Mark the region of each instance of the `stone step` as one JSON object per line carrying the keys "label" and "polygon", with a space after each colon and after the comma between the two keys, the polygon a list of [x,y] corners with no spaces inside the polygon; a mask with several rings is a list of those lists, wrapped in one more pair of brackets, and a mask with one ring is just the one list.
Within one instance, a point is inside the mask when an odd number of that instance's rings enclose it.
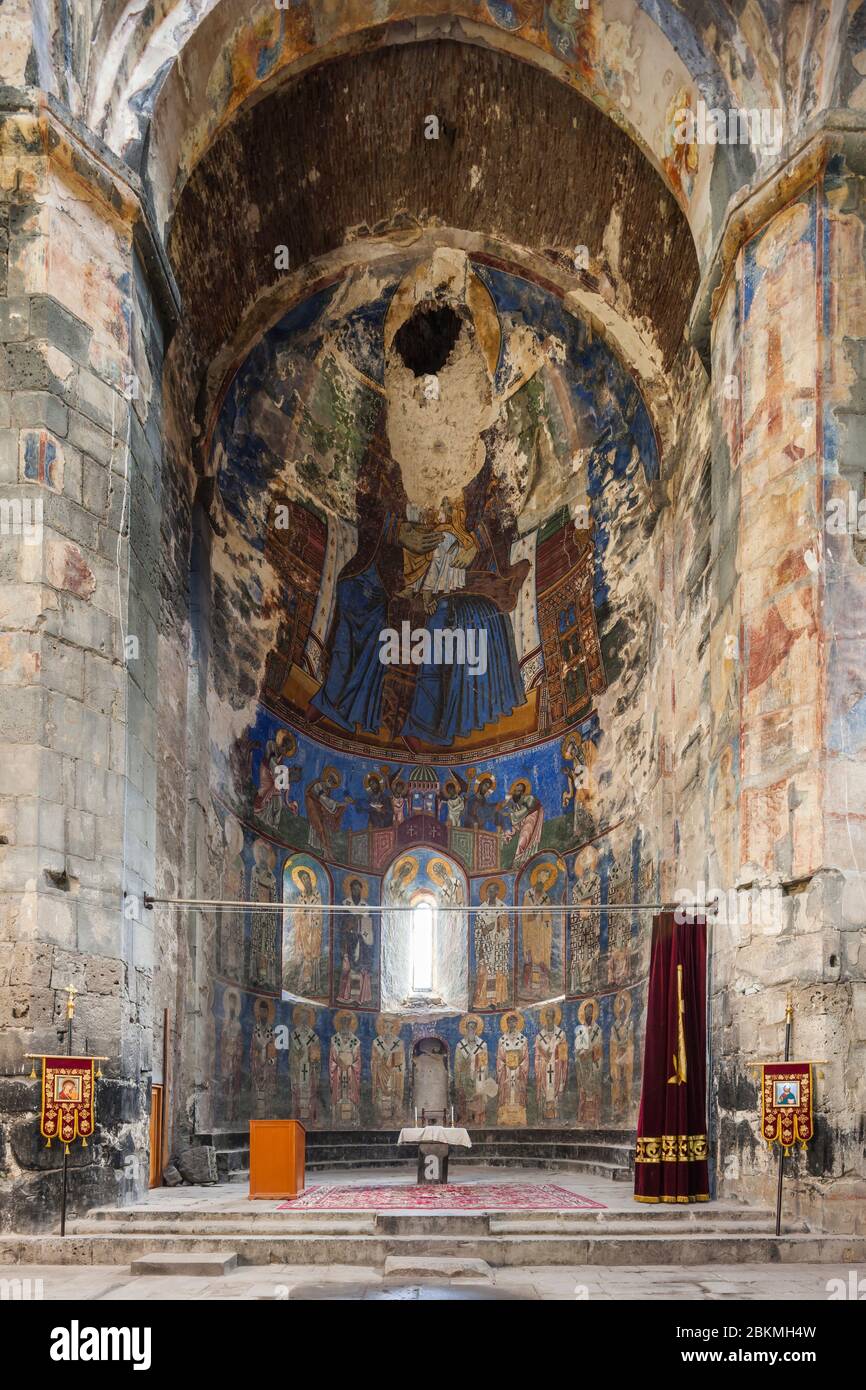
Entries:
{"label": "stone step", "polygon": [[[580,1173],[604,1177],[617,1182],[633,1182],[633,1173],[627,1168],[611,1164],[577,1159],[527,1159],[519,1157],[473,1155],[461,1150],[450,1158],[450,1172],[456,1177],[457,1170],[464,1166],[480,1166],[496,1168],[525,1168],[529,1165],[533,1168],[554,1172],[558,1171]],[[409,1171],[416,1167],[414,1159],[407,1163],[405,1157],[389,1159],[376,1159],[366,1158],[357,1160],[307,1161],[306,1172],[313,1173],[322,1171],[349,1172],[360,1168],[369,1169],[403,1168]],[[241,1169],[228,1175],[228,1181],[248,1180],[248,1171]]]}
{"label": "stone step", "polygon": [[[748,1233],[691,1233],[681,1236],[666,1233],[640,1234],[503,1234],[467,1237],[443,1235],[319,1235],[310,1233],[232,1236],[230,1245],[240,1264],[349,1265],[383,1266],[388,1256],[479,1258],[494,1266],[524,1267],[536,1265],[691,1265],[753,1263],[800,1263],[852,1265],[866,1261],[866,1236],[853,1237],[803,1234],[777,1236]],[[55,1236],[0,1236],[0,1264],[47,1264],[54,1265],[127,1264],[145,1254],[174,1254],[226,1253],[227,1239],[222,1236],[106,1234]]]}
{"label": "stone step", "polygon": [[328,1212],[312,1208],[299,1211],[280,1211],[276,1208],[250,1203],[250,1207],[217,1211],[201,1208],[162,1209],[157,1207],[98,1208],[68,1224],[68,1230],[76,1234],[94,1234],[104,1230],[138,1230],[144,1225],[168,1226],[172,1231],[180,1234],[191,1226],[209,1230],[216,1226],[229,1226],[232,1230],[247,1229],[251,1230],[270,1229],[271,1223],[278,1219],[284,1229],[300,1222],[306,1223],[315,1222],[326,1229],[338,1226],[341,1233],[366,1232],[375,1218],[375,1212]]}
{"label": "stone step", "polygon": [[[372,1215],[357,1223],[305,1219],[302,1213],[282,1214],[266,1221],[239,1220],[220,1222],[191,1221],[180,1223],[152,1220],[138,1222],[133,1226],[109,1223],[89,1225],[86,1221],[76,1222],[69,1232],[74,1235],[100,1234],[171,1235],[238,1238],[249,1235],[328,1235],[343,1236],[366,1235],[436,1236],[443,1235],[575,1235],[598,1236],[601,1232],[598,1223],[587,1220],[561,1218],[554,1214],[537,1214],[534,1221],[514,1222],[483,1213],[429,1213],[421,1221],[416,1215],[390,1212]],[[694,1234],[731,1233],[769,1234],[769,1223],[718,1222],[709,1227],[691,1228],[676,1238]],[[665,1224],[646,1219],[616,1223],[615,1234],[673,1234]],[[787,1232],[805,1234],[805,1224]]]}
{"label": "stone step", "polygon": [[495,1214],[498,1219],[507,1220],[516,1224],[533,1223],[541,1217],[566,1221],[578,1220],[604,1226],[614,1226],[635,1221],[646,1222],[674,1229],[683,1228],[684,1234],[695,1226],[713,1228],[718,1223],[730,1224],[735,1227],[741,1224],[766,1227],[776,1219],[772,1207],[725,1202],[694,1204],[636,1204],[624,1209],[561,1209],[553,1213],[547,1212],[511,1210]]}
{"label": "stone step", "polygon": [[[452,1150],[451,1162],[483,1164],[514,1163],[529,1166],[553,1162],[581,1162],[631,1172],[627,1157],[605,1147],[552,1145],[529,1150],[517,1145],[506,1145]],[[347,1145],[323,1147],[306,1151],[306,1167],[324,1168],[336,1163],[353,1163],[359,1167],[388,1160],[408,1164],[418,1161],[415,1147]],[[219,1171],[229,1171],[248,1165],[248,1150],[233,1150],[218,1154]]]}
{"label": "stone step", "polygon": [[[633,1219],[616,1223],[615,1236],[660,1234],[668,1237],[686,1240],[698,1235],[734,1234],[767,1236],[774,1230],[773,1222],[718,1221],[707,1226],[698,1226],[674,1233],[662,1222],[657,1222],[650,1218]],[[491,1215],[489,1229],[491,1235],[599,1235],[599,1225],[575,1212],[573,1219],[570,1215],[542,1214],[534,1220],[516,1221]],[[801,1235],[810,1232],[807,1222],[788,1222],[785,1235]]]}
{"label": "stone step", "polygon": [[444,1280],[488,1284],[495,1282],[493,1271],[486,1261],[474,1258],[423,1256],[419,1258],[414,1256],[390,1256],[385,1259],[383,1273],[386,1280],[397,1280],[404,1282]]}
{"label": "stone step", "polygon": [[199,1252],[192,1253],[157,1253],[140,1256],[130,1262],[130,1273],[134,1275],[156,1275],[198,1277],[219,1277],[232,1272],[237,1266],[237,1255],[233,1252]]}
{"label": "stone step", "polygon": [[[496,1209],[474,1211],[470,1209],[432,1210],[334,1212],[314,1207],[279,1210],[275,1204],[241,1203],[227,1207],[191,1206],[162,1202],[119,1208],[98,1208],[70,1223],[70,1232],[84,1234],[110,1230],[149,1229],[164,1225],[177,1233],[201,1229],[215,1234],[217,1229],[264,1231],[278,1225],[280,1229],[315,1228],[324,1232],[337,1227],[343,1233],[365,1233],[374,1225],[396,1219],[413,1224],[418,1231],[436,1228],[431,1223],[448,1223],[456,1220],[509,1222],[516,1230],[544,1221],[616,1230],[625,1224],[636,1224],[642,1229],[657,1228],[687,1234],[697,1228],[711,1231],[721,1225],[735,1229],[748,1227],[766,1230],[775,1218],[773,1208],[727,1202],[687,1205],[632,1206],[624,1209],[597,1208],[562,1208],[552,1211]],[[786,1226],[787,1233],[801,1233],[805,1226],[792,1228],[790,1221]]]}
{"label": "stone step", "polygon": [[[585,1173],[622,1182],[633,1181],[634,1136],[624,1131],[580,1131],[548,1128],[522,1130],[488,1128],[470,1131],[473,1150],[455,1150],[452,1163],[498,1167],[527,1166]],[[418,1154],[415,1146],[397,1146],[398,1130],[309,1130],[306,1137],[306,1165],[309,1172],[328,1170],[343,1172],[356,1168],[412,1167]],[[218,1173],[224,1181],[247,1181],[249,1162],[248,1134],[241,1129],[200,1135],[198,1140],[215,1145]]]}
{"label": "stone step", "polygon": [[374,1235],[377,1230],[375,1219],[372,1215],[358,1220],[347,1221],[331,1214],[329,1220],[315,1222],[302,1218],[302,1214],[285,1213],[268,1220],[255,1220],[251,1218],[217,1221],[192,1220],[183,1222],[153,1219],[130,1223],[113,1222],[91,1223],[85,1218],[68,1227],[72,1235],[120,1234],[205,1236],[280,1235],[306,1232],[341,1236]]}

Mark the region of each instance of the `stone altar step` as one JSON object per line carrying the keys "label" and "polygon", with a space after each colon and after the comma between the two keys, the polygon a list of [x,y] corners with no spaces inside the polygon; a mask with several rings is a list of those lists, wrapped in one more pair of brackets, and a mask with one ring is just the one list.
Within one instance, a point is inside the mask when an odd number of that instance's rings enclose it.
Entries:
{"label": "stone altar step", "polygon": [[157,1253],[140,1256],[130,1262],[130,1273],[134,1275],[156,1275],[198,1277],[222,1276],[231,1273],[237,1266],[237,1255],[233,1252],[223,1253],[198,1251],[194,1253]]}
{"label": "stone altar step", "polygon": [[537,1233],[530,1232],[467,1236],[422,1234],[331,1235],[309,1233],[218,1236],[101,1233],[66,1236],[0,1236],[0,1264],[127,1264],[144,1254],[234,1253],[240,1264],[363,1265],[381,1267],[389,1256],[420,1258],[437,1257],[483,1259],[491,1266],[606,1265],[797,1263],[854,1265],[866,1261],[866,1236],[855,1237],[800,1234],[777,1236],[750,1232],[626,1233]]}
{"label": "stone altar step", "polygon": [[[497,1213],[443,1212],[424,1214],[423,1219],[413,1213],[379,1212],[350,1223],[305,1219],[315,1213],[277,1214],[266,1220],[241,1219],[208,1222],[200,1220],[172,1221],[152,1219],[134,1223],[89,1223],[85,1218],[69,1228],[72,1235],[132,1234],[139,1236],[230,1237],[235,1240],[243,1236],[407,1236],[412,1238],[466,1236],[583,1236],[591,1238],[659,1235],[675,1239],[687,1239],[694,1235],[770,1235],[772,1222],[719,1220],[708,1225],[675,1231],[663,1221],[635,1217],[612,1224],[609,1229],[581,1214],[536,1213],[533,1219],[518,1221]],[[785,1235],[808,1234],[806,1222],[796,1222],[787,1224]]]}
{"label": "stone altar step", "polygon": [[[628,1131],[579,1131],[563,1129],[489,1129],[469,1130],[473,1149],[455,1151],[453,1163],[499,1167],[525,1166],[584,1173],[622,1181],[632,1181],[634,1138]],[[328,1170],[345,1171],[355,1168],[410,1168],[416,1160],[416,1149],[397,1146],[398,1130],[308,1130],[306,1138],[306,1165],[309,1172]],[[199,1142],[212,1144],[216,1150],[218,1173],[223,1180],[248,1181],[249,1155],[248,1131],[229,1130],[198,1135]]]}
{"label": "stone altar step", "polygon": [[172,1230],[194,1226],[206,1229],[217,1224],[258,1229],[273,1225],[329,1228],[336,1225],[347,1232],[400,1215],[423,1231],[429,1222],[465,1219],[480,1222],[503,1219],[521,1226],[531,1226],[541,1220],[608,1228],[634,1223],[671,1230],[715,1229],[718,1225],[753,1226],[769,1231],[775,1215],[771,1207],[729,1202],[687,1205],[634,1205],[624,1208],[561,1208],[557,1210],[481,1209],[421,1209],[337,1212],[315,1207],[279,1210],[277,1202],[251,1202],[243,1200],[210,1206],[179,1202],[144,1203],[122,1208],[100,1207],[69,1223],[69,1230],[80,1233],[135,1228],[156,1223],[171,1225]]}
{"label": "stone altar step", "polygon": [[[415,1236],[517,1234],[633,1234],[750,1233],[766,1235],[772,1231],[773,1215],[771,1209],[724,1204],[697,1208],[656,1207],[621,1210],[501,1211],[395,1211],[335,1213],[315,1208],[281,1211],[272,1206],[240,1205],[235,1209],[167,1208],[163,1205],[122,1209],[99,1209],[69,1224],[71,1234],[195,1235],[216,1236],[313,1234],[318,1235],[411,1235]],[[803,1234],[808,1230],[805,1223],[786,1224],[786,1234]]]}

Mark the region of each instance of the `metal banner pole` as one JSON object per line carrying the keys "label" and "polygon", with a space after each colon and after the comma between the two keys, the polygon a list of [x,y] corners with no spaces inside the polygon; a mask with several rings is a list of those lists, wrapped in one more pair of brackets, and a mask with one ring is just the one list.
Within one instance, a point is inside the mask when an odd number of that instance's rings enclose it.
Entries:
{"label": "metal banner pole", "polygon": [[[68,1171],[68,1156],[69,1148],[68,1143],[64,1143],[61,1202],[60,1231],[61,1237],[65,1237],[66,1229],[67,1193]],[[72,1056],[72,1038],[75,988],[70,984],[67,988],[68,999],[67,1003],[66,1056]]]}
{"label": "metal banner pole", "polygon": [[[780,1140],[779,1149],[775,1233],[778,1238],[781,1232],[781,1215],[785,1150]],[[789,1061],[791,1044],[793,1011],[792,999],[789,992],[786,1000],[784,1061]]]}

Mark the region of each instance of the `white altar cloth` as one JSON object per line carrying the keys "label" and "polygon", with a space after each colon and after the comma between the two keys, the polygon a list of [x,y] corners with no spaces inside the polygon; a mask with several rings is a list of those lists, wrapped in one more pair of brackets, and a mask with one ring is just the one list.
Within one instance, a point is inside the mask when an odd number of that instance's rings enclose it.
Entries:
{"label": "white altar cloth", "polygon": [[471,1141],[467,1129],[459,1127],[446,1127],[435,1125],[430,1125],[422,1128],[403,1128],[400,1132],[398,1139],[398,1144],[437,1143],[443,1143],[453,1147],[472,1148]]}

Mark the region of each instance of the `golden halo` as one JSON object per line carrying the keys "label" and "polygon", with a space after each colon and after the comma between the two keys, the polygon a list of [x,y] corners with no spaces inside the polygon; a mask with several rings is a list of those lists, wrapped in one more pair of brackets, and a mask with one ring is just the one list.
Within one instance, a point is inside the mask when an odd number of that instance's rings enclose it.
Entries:
{"label": "golden halo", "polygon": [[335,787],[340,786],[342,779],[342,775],[340,771],[332,765],[328,765],[323,770],[321,776],[321,780]]}
{"label": "golden halo", "polygon": [[284,756],[293,756],[297,748],[297,741],[293,733],[289,729],[281,728],[276,731],[274,739],[275,746],[278,752],[284,752]]}
{"label": "golden halo", "polygon": [[343,881],[343,893],[346,898],[350,897],[350,891],[352,883],[357,881],[361,887],[361,902],[367,902],[369,895],[369,885],[364,878],[356,874],[347,874]]}
{"label": "golden halo", "polygon": [[557,865],[553,864],[549,861],[542,861],[534,865],[530,871],[529,876],[530,883],[534,889],[538,883],[543,874],[546,880],[544,887],[547,887],[557,879],[560,871]]}
{"label": "golden halo", "polygon": [[299,1028],[306,1022],[311,1028],[315,1028],[316,1012],[315,1008],[307,1004],[297,1004],[292,1011],[292,1022],[295,1027]]}
{"label": "golden halo", "polygon": [[517,789],[521,788],[525,794],[531,794],[531,784],[527,778],[519,778],[514,781],[509,789],[509,796],[512,797]]}
{"label": "golden halo", "polygon": [[447,797],[452,798],[458,794],[460,789],[458,783],[452,778],[450,778],[445,781],[443,788],[443,794]]}
{"label": "golden halo", "polygon": [[416,856],[410,854],[402,856],[395,862],[390,871],[389,877],[392,884],[398,877],[403,878],[403,870],[405,866],[411,866],[412,870],[412,880],[416,877],[419,867],[419,862]]}
{"label": "golden halo", "polygon": [[552,1010],[554,1014],[554,1027],[560,1026],[562,1018],[562,1008],[557,1004],[545,1004],[539,1007],[539,1020],[543,1025],[546,1015]]}
{"label": "golden halo", "polygon": [[517,1018],[517,1031],[522,1032],[524,1028],[524,1015],[519,1009],[512,1009],[504,1012],[500,1019],[500,1029],[503,1034],[507,1034],[507,1021],[512,1017]]}
{"label": "golden halo", "polygon": [[356,1031],[358,1021],[356,1013],[350,1010],[342,1009],[336,1012],[334,1016],[334,1031],[339,1032],[343,1031],[342,1023],[343,1019],[347,1021],[345,1031],[353,1033]]}
{"label": "golden halo", "polygon": [[306,891],[300,880],[300,874],[303,872],[307,874],[312,881],[314,888],[318,888],[318,877],[314,869],[306,864],[302,863],[294,866],[291,870],[291,877],[295,885],[301,893]]}
{"label": "golden halo", "polygon": [[578,1021],[583,1026],[588,1026],[586,1023],[585,1012],[588,1006],[592,1005],[594,1013],[594,1017],[593,1022],[598,1024],[600,1011],[597,998],[590,997],[583,1000],[579,1006],[577,1012]]}
{"label": "golden halo", "polygon": [[363,781],[364,789],[369,791],[371,786],[371,782],[376,781],[381,787],[384,783],[384,778],[378,772],[371,772],[366,775]]}
{"label": "golden halo", "polygon": [[496,788],[496,778],[495,774],[488,772],[483,772],[477,777],[476,790],[485,782],[489,782],[494,789]]}
{"label": "golden halo", "polygon": [[394,1016],[387,1014],[381,1014],[376,1017],[374,1028],[377,1036],[382,1036],[387,1026],[394,1025],[399,1033],[399,1019]]}
{"label": "golden halo", "polygon": [[[564,736],[561,746],[561,753],[564,761],[572,761],[576,759],[578,753],[582,753],[583,759],[588,768],[592,766],[597,753],[596,745],[591,738],[584,739],[581,735],[571,732]],[[569,746],[574,746],[575,751],[569,755],[568,750]]]}
{"label": "golden halo", "polygon": [[466,1037],[466,1029],[469,1022],[474,1020],[477,1025],[477,1035],[483,1034],[483,1021],[480,1016],[474,1013],[469,1013],[460,1019],[458,1025],[459,1030],[462,1036]]}
{"label": "golden halo", "polygon": [[503,880],[497,877],[493,877],[486,880],[482,883],[479,892],[480,900],[483,905],[486,901],[486,895],[489,887],[494,886],[497,890],[497,895],[503,898],[506,896],[506,889]]}
{"label": "golden halo", "polygon": [[[427,866],[426,871],[429,878],[435,883],[440,886],[444,886],[444,883],[451,880],[454,876],[451,865],[444,859],[437,856],[430,860]],[[445,877],[440,876],[443,869],[445,872]]]}

